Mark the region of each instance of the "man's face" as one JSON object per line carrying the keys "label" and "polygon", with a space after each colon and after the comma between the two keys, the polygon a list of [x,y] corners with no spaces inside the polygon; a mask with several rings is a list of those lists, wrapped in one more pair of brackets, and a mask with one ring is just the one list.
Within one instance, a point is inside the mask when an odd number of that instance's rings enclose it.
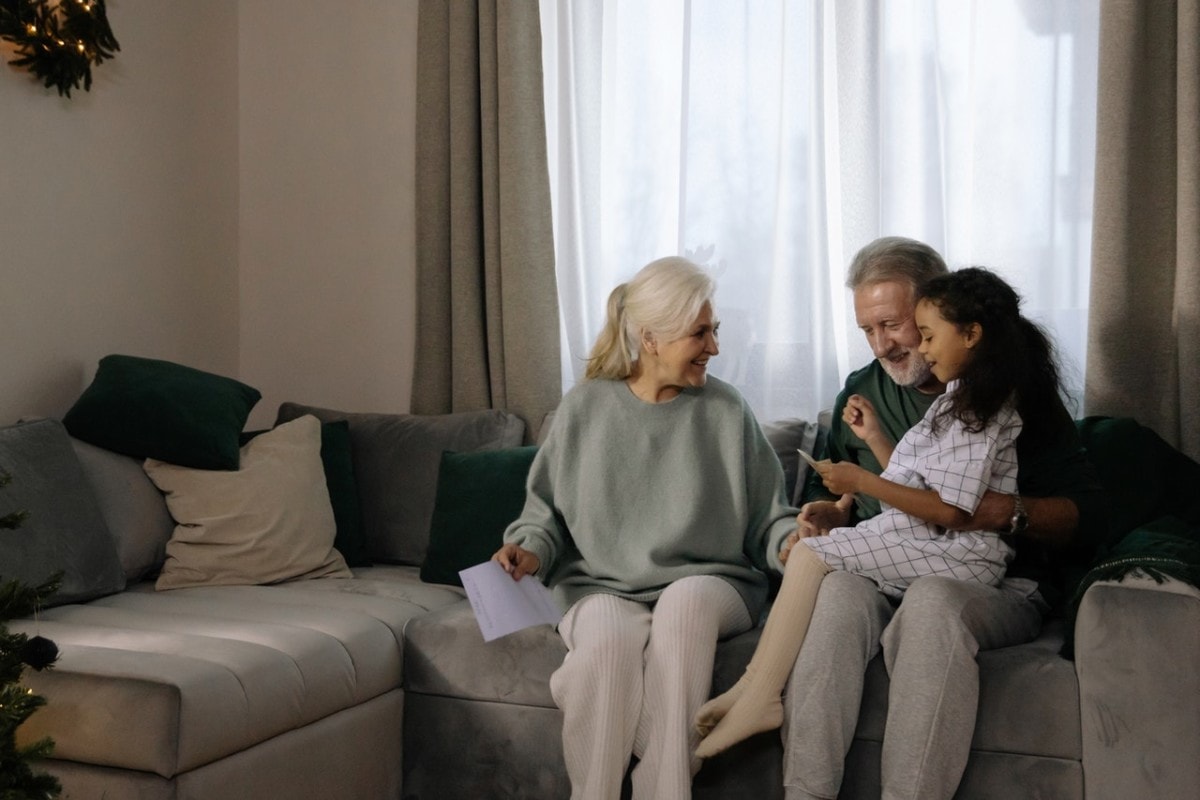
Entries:
{"label": "man's face", "polygon": [[915,305],[913,288],[905,282],[886,281],[859,286],[854,292],[854,305],[857,324],[864,333],[873,353],[889,376],[899,385],[927,389],[940,389],[939,382],[932,374],[923,356],[918,352],[921,336],[914,319]]}

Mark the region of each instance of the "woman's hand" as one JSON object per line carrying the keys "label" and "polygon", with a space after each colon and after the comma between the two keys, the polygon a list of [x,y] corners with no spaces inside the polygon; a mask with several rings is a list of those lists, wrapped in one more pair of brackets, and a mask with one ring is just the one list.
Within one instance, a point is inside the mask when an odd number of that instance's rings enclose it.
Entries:
{"label": "woman's hand", "polygon": [[519,580],[526,575],[536,574],[540,566],[540,559],[531,552],[524,549],[514,544],[506,543],[493,555],[491,560],[498,562],[505,571],[512,575],[514,580]]}

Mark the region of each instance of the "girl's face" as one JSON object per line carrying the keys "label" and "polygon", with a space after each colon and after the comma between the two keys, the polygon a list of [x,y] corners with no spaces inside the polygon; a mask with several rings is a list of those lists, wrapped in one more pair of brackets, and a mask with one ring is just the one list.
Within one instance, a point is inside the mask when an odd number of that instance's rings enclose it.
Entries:
{"label": "girl's face", "polygon": [[917,303],[915,315],[917,327],[921,334],[919,352],[926,360],[935,376],[944,384],[960,377],[973,355],[973,350],[982,336],[982,329],[978,322],[960,326],[944,319],[936,305],[927,299],[923,299]]}

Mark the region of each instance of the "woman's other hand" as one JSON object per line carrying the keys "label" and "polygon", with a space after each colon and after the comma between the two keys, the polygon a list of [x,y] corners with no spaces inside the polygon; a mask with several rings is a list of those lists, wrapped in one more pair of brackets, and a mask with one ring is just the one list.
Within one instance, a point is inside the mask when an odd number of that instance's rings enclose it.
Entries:
{"label": "woman's other hand", "polygon": [[540,559],[531,552],[511,543],[505,544],[492,556],[492,560],[498,562],[505,571],[512,575],[514,580],[519,580],[526,575],[536,574],[540,566]]}

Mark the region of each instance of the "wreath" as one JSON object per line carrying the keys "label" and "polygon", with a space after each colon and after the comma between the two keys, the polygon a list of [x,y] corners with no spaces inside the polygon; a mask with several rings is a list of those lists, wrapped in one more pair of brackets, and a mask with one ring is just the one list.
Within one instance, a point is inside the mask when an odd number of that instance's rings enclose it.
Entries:
{"label": "wreath", "polygon": [[104,0],[0,0],[0,39],[16,44],[16,56],[8,63],[26,69],[42,81],[46,88],[55,87],[60,95],[69,97],[72,89],[90,90],[92,82],[91,67],[113,57],[120,47],[108,23]]}

